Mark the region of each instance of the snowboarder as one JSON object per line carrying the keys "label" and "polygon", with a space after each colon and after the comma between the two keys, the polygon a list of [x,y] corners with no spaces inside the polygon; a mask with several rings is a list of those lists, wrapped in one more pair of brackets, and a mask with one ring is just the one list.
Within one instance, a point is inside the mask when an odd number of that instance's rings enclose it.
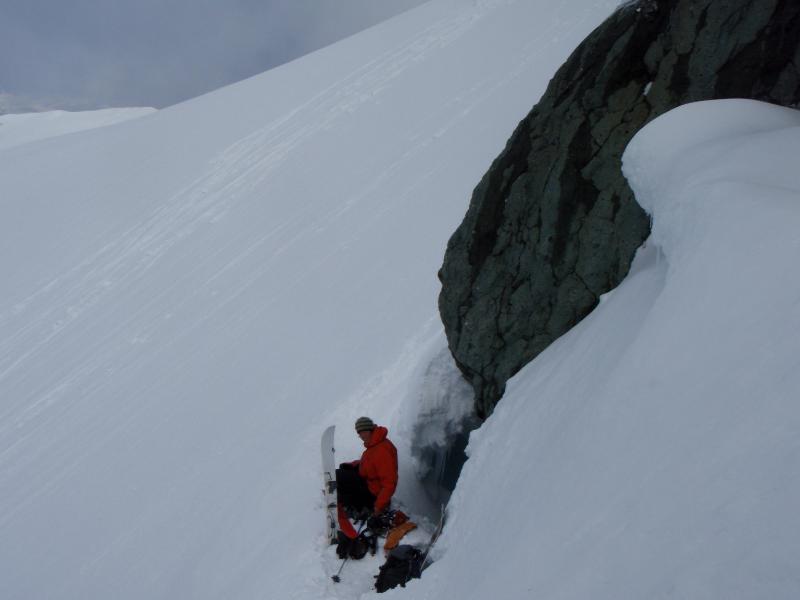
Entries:
{"label": "snowboarder", "polygon": [[397,485],[398,475],[397,450],[387,436],[388,431],[385,427],[377,426],[369,417],[360,417],[355,424],[356,434],[364,441],[365,449],[360,460],[349,463],[342,463],[336,473],[338,501],[338,517],[340,528],[347,537],[353,539],[358,535],[346,516],[348,512],[359,520],[365,520],[371,517],[379,519],[388,509]]}

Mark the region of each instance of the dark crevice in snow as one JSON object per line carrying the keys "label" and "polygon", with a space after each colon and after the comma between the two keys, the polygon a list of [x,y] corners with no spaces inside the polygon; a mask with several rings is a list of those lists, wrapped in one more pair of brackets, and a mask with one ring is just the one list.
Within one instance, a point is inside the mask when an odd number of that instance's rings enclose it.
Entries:
{"label": "dark crevice in snow", "polygon": [[412,457],[420,487],[431,506],[433,518],[439,507],[446,505],[455,487],[466,459],[465,451],[470,432],[479,426],[481,422],[475,414],[472,388],[464,378],[455,364],[447,348],[443,348],[426,366],[417,390],[419,411],[412,427],[411,439]]}

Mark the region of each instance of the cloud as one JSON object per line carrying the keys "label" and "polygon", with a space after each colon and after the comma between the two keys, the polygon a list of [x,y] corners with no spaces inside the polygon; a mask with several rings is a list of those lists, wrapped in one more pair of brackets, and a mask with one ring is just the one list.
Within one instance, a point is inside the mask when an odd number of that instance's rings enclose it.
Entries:
{"label": "cloud", "polygon": [[425,0],[209,0],[71,0],[28,0],[17,3],[5,3],[0,12],[0,79],[5,93],[51,106],[52,99],[83,108],[111,106],[166,106],[272,68],[419,4]]}

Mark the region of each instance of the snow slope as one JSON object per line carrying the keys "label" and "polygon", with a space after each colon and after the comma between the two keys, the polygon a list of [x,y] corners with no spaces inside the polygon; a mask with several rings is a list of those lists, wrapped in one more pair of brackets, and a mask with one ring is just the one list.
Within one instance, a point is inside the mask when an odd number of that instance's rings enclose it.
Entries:
{"label": "snow slope", "polygon": [[12,147],[47,138],[114,124],[153,113],[156,109],[150,108],[113,108],[101,110],[70,112],[61,110],[33,113],[0,115],[0,151]]}
{"label": "snow slope", "polygon": [[443,400],[436,383],[453,381],[436,312],[437,271],[447,239],[463,215],[472,188],[568,54],[616,6],[616,0],[584,0],[567,4],[533,0],[438,0],[281,68],[144,118],[2,150],[0,165],[0,273],[0,598],[293,598],[352,597],[367,587],[335,587],[330,580],[331,548],[324,548],[319,468],[319,435],[330,422],[338,426],[337,450],[343,459],[358,455],[358,439],[348,434],[356,417],[365,414],[389,425],[403,457],[400,497],[421,508],[407,451],[417,413],[431,396]]}
{"label": "snow slope", "polygon": [[625,153],[624,170],[640,202],[653,215],[653,235],[638,255],[630,276],[586,319],[515,376],[496,412],[471,438],[469,459],[451,503],[452,518],[438,549],[440,559],[410,591],[413,598],[595,599],[660,598],[790,599],[800,597],[800,437],[800,337],[800,280],[795,276],[800,244],[800,175],[795,162],[800,153],[800,112],[750,101],[730,100],[687,105],[658,118],[635,136]]}

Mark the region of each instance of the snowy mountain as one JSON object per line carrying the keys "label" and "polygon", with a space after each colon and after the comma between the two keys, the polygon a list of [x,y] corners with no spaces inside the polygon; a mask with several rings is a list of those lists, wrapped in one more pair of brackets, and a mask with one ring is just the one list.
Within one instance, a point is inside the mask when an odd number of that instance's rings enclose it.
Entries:
{"label": "snowy mountain", "polygon": [[436,310],[437,272],[448,236],[462,215],[472,187],[568,54],[617,5],[615,0],[583,2],[576,8],[538,1],[436,1],[263,75],[133,121],[0,150],[0,269],[3,274],[0,320],[1,457],[0,598],[311,598],[354,593],[349,587],[331,589],[330,548],[323,548],[318,439],[326,424],[338,425],[337,450],[342,458],[358,457],[360,441],[351,433],[353,420],[364,413],[387,425],[401,452],[401,498],[419,507],[408,445],[426,381],[417,379],[446,348]]}
{"label": "snowy mountain", "polygon": [[[430,419],[457,420],[470,410],[472,397],[449,357],[437,312],[438,270],[448,237],[463,216],[472,188],[572,49],[617,6],[617,1],[438,0],[273,71],[176,106],[125,122],[0,150],[0,267],[4,276],[0,307],[0,598],[351,598],[368,595],[377,560],[351,564],[338,585],[329,579],[339,562],[324,541],[318,438],[329,423],[337,425],[336,454],[344,461],[361,452],[352,422],[363,413],[386,425],[400,452],[401,480],[397,496],[425,526],[434,518],[410,445],[435,434]],[[798,593],[797,460],[796,360],[797,287],[788,276],[796,245],[796,112],[736,101],[688,106],[657,119],[634,139],[624,166],[640,202],[653,216],[654,232],[626,280],[592,314],[514,377],[492,417],[471,436],[467,463],[448,509],[448,524],[424,578],[387,596],[415,598],[794,598]]]}
{"label": "snowy mountain", "polygon": [[119,109],[113,108],[93,111],[70,112],[62,110],[34,113],[0,115],[0,150],[46,138],[58,136],[103,126],[111,125],[152,113],[156,109],[148,108],[125,108]]}

